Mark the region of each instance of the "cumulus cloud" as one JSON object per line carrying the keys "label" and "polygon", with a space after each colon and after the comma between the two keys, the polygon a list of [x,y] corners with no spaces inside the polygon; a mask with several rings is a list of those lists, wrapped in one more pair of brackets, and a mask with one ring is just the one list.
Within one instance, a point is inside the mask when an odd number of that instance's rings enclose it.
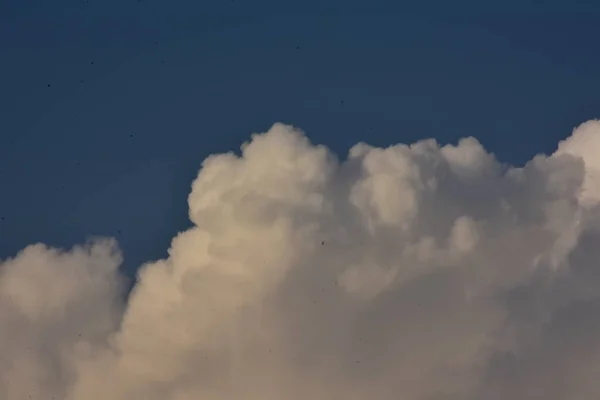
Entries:
{"label": "cumulus cloud", "polygon": [[95,240],[66,252],[36,244],[0,264],[0,399],[134,400],[285,400],[304,399],[503,400],[508,398],[561,400],[592,399],[600,390],[600,198],[600,121],[590,121],[577,128],[552,155],[538,155],[521,168],[502,164],[473,137],[443,147],[433,139],[381,148],[357,143],[342,162],[324,147],[313,145],[300,130],[280,123],[243,145],[241,157],[230,153],[206,158],[189,194],[189,214],[194,226],[173,239],[168,258],[141,265],[133,291],[126,297],[123,277],[117,271],[122,258],[113,240]]}

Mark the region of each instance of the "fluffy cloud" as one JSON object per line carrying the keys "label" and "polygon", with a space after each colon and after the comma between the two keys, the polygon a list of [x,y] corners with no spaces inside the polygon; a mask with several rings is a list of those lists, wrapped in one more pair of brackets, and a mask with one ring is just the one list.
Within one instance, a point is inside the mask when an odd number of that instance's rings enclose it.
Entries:
{"label": "fluffy cloud", "polygon": [[125,300],[123,278],[117,273],[121,257],[113,240],[96,240],[66,252],[34,244],[0,265],[0,399],[134,400],[333,399],[475,400],[528,399],[568,400],[593,398],[600,390],[600,209],[600,122],[590,121],[578,127],[551,156],[538,155],[522,168],[501,164],[473,138],[462,139],[457,145],[441,146],[433,140],[381,148],[357,143],[342,163],[323,146],[315,146],[297,129],[279,123],[242,146],[241,158],[233,154],[214,155],[205,160],[189,196],[190,218],[195,226],[174,238],[167,258],[141,266],[132,294]]}

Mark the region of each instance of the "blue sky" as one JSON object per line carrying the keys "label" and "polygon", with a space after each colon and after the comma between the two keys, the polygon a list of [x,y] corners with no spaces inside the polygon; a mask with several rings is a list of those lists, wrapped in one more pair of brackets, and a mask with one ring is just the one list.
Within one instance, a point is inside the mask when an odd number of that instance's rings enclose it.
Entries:
{"label": "blue sky", "polygon": [[579,124],[600,114],[600,54],[597,50],[599,5],[570,2],[548,2],[542,5],[508,0],[491,6],[472,2],[441,2],[418,3],[338,1],[305,1],[294,4],[271,1],[57,1],[53,2],[4,0],[0,5],[0,171],[1,193],[0,258],[6,258],[34,241],[68,247],[92,235],[117,236],[130,270],[141,262],[164,256],[173,235],[188,226],[186,198],[202,161],[210,153],[234,150],[254,132],[266,131],[277,120],[303,128],[314,142],[326,145],[342,156],[358,140],[381,146],[435,136],[442,144],[473,135],[504,162],[522,163],[538,152],[549,152]]}

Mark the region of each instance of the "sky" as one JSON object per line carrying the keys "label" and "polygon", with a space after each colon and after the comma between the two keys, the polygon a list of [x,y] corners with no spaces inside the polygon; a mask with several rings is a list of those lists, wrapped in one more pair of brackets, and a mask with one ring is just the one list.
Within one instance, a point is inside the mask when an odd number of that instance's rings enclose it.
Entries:
{"label": "sky", "polygon": [[12,255],[26,244],[41,241],[65,247],[90,235],[118,235],[130,270],[141,262],[163,256],[173,234],[189,225],[184,199],[202,160],[211,153],[235,150],[253,132],[265,131],[277,120],[301,127],[316,142],[327,145],[342,157],[353,144],[363,139],[380,146],[432,137],[444,143],[455,142],[461,137],[475,136],[504,162],[523,163],[538,152],[549,152],[579,123],[598,116],[600,55],[595,49],[597,6],[572,3],[549,2],[543,6],[509,1],[483,7],[475,2],[449,5],[444,2],[404,4],[393,2],[267,2],[183,1],[170,4],[153,0],[133,1],[5,1],[0,6],[0,46],[3,50],[0,79],[1,103],[0,179],[2,183],[0,256]]}
{"label": "sky", "polygon": [[190,400],[270,399],[403,398],[407,400],[588,399],[600,390],[595,378],[600,369],[599,275],[596,264],[600,230],[600,122],[600,53],[596,52],[600,6],[589,2],[501,2],[483,5],[478,2],[305,1],[300,3],[265,1],[7,1],[0,6],[0,397],[12,400],[24,398]]}

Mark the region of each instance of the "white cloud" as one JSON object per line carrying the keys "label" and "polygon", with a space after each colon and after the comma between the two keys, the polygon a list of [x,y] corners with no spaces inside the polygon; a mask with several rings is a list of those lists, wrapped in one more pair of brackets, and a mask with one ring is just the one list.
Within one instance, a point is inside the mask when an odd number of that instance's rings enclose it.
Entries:
{"label": "white cloud", "polygon": [[586,173],[581,195],[581,201],[585,204],[596,204],[600,198],[600,157],[598,157],[598,149],[600,149],[600,121],[596,120],[591,120],[579,126],[572,136],[568,139],[561,142],[556,154],[569,154],[580,158],[584,161]]}
{"label": "white cloud", "polygon": [[381,149],[358,143],[341,164],[326,148],[312,145],[299,130],[278,123],[243,146],[242,156],[214,155],[206,159],[189,196],[190,219],[196,226],[174,238],[168,258],[141,266],[133,292],[124,303],[122,279],[117,270],[121,257],[113,241],[101,240],[63,252],[37,244],[0,264],[0,395],[1,399],[134,400],[330,399],[491,400],[511,398],[560,400],[591,398],[600,391],[600,269],[597,261],[600,254],[600,164],[594,154],[600,151],[600,122],[592,121],[582,125],[550,156],[539,155],[521,168],[502,165],[473,138],[462,139],[456,146],[441,146],[432,140]]}

